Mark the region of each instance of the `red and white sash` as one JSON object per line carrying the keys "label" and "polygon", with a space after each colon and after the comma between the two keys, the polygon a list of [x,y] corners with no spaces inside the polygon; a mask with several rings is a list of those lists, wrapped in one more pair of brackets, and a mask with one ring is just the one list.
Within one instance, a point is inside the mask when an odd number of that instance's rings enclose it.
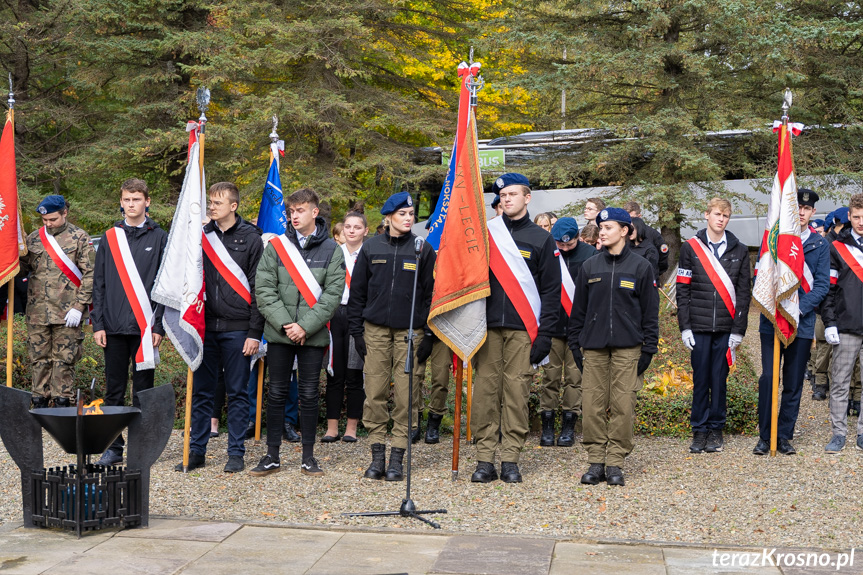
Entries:
{"label": "red and white sash", "polygon": [[556,249],[556,254],[560,262],[562,282],[561,303],[568,317],[569,315],[570,317],[574,301],[575,289],[574,282],[564,261],[563,253]]}
{"label": "red and white sash", "polygon": [[245,274],[238,264],[232,258],[222,242],[215,232],[203,233],[202,243],[202,247],[207,256],[219,273],[234,290],[239,295],[250,305],[252,301],[248,280]]}
{"label": "red and white sash", "polygon": [[[322,294],[322,289],[296,246],[283,234],[270,239],[270,242],[274,247],[279,257],[309,308],[313,308]],[[329,337],[329,357],[327,370],[330,375],[334,374],[333,369],[332,336],[327,322],[327,329]]]}
{"label": "red and white sash", "polygon": [[801,279],[801,287],[805,293],[809,293],[814,285],[814,277],[807,263],[804,260],[803,267],[803,276]]}
{"label": "red and white sash", "polygon": [[[860,249],[855,247],[852,251],[850,246],[841,241],[834,241],[833,245],[846,264],[857,277],[861,281],[863,281],[863,253]],[[831,283],[835,284],[836,280],[833,276],[833,270],[831,270]]]}
{"label": "red and white sash", "polygon": [[357,256],[350,253],[346,244],[341,244],[341,248],[343,252],[346,268],[345,289],[342,297],[341,304],[346,305],[349,299],[351,279]]}
{"label": "red and white sash", "polygon": [[131,307],[137,323],[142,335],[141,340],[135,359],[137,370],[154,369],[156,364],[152,339],[153,313],[151,303],[132,256],[125,232],[114,226],[105,233],[109,249],[116,266],[126,297]]}
{"label": "red and white sash", "polygon": [[[696,237],[692,237],[687,241],[696,253],[714,287],[725,305],[733,321],[735,316],[736,291],[730,278],[710,248],[706,246]],[[734,364],[734,355],[730,348],[727,354],[728,365]]]}
{"label": "red and white sash", "polygon": [[504,289],[507,296],[512,302],[530,337],[532,343],[536,339],[538,332],[541,303],[540,295],[529,269],[502,218],[494,218],[488,222],[488,228],[490,244],[489,257],[489,264],[491,270]]}
{"label": "red and white sash", "polygon": [[75,263],[67,256],[58,243],[55,237],[47,232],[46,228],[44,225],[39,231],[40,238],[44,247],[52,260],[72,284],[79,288],[81,284],[82,273]]}

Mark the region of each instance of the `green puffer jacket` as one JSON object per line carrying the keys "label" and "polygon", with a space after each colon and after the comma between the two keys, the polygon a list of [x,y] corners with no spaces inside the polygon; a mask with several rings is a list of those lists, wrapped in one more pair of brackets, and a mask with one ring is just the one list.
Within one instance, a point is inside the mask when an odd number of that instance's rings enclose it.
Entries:
{"label": "green puffer jacket", "polygon": [[267,245],[257,267],[255,291],[258,308],[265,320],[264,337],[269,342],[294,344],[286,335],[282,326],[297,322],[307,333],[305,346],[324,347],[330,344],[326,326],[339,306],[345,285],[345,268],[343,252],[335,241],[330,238],[324,219],[317,217],[315,234],[307,239],[305,248],[300,248],[295,230],[289,227],[285,235],[289,241],[297,247],[323,291],[314,307],[310,308],[300,293],[272,243]]}

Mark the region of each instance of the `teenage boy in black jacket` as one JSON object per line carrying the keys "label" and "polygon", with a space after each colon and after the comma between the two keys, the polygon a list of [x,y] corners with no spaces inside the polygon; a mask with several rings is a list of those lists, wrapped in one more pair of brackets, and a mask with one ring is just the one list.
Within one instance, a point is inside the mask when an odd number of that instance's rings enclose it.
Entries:
{"label": "teenage boy in black jacket", "polygon": [[583,263],[575,288],[575,301],[570,321],[568,342],[576,364],[582,371],[583,443],[588,453],[589,470],[581,477],[581,483],[594,485],[605,479],[609,485],[625,485],[622,467],[626,457],[633,450],[633,429],[636,394],[640,386],[638,377],[646,370],[658,348],[658,293],[651,263],[633,253],[627,242],[632,230],[631,218],[626,210],[611,207],[601,210],[596,219],[600,229],[601,253]]}
{"label": "teenage boy in black jacket", "polygon": [[693,370],[693,401],[691,413],[691,423],[694,438],[690,448],[690,453],[721,452],[724,444],[722,431],[726,422],[728,359],[743,339],[747,325],[747,316],[751,298],[749,250],[732,233],[725,230],[731,216],[731,203],[723,198],[712,198],[708,203],[705,215],[707,226],[681,245],[677,281],[678,322],[684,344],[691,350],[691,362]]}
{"label": "teenage boy in black jacket", "polygon": [[[220,365],[223,369],[228,402],[228,461],[224,469],[228,474],[244,470],[245,436],[249,411],[247,384],[250,370],[250,357],[257,353],[262,335],[264,321],[257,308],[255,297],[255,273],[263,251],[260,229],[242,219],[237,213],[240,198],[238,188],[231,182],[219,182],[209,187],[207,213],[211,220],[204,228],[205,319],[206,327],[202,364],[194,373],[190,450],[188,470],[204,466],[207,445],[210,435],[210,421]],[[174,469],[183,472],[182,462]]]}
{"label": "teenage boy in black jacket", "polygon": [[[163,305],[153,305],[149,299],[167,240],[167,233],[147,215],[150,202],[148,187],[143,180],[131,178],[122,183],[120,203],[124,218],[103,234],[96,256],[94,271],[93,306],[91,317],[95,343],[104,349],[106,386],[105,406],[121,406],[124,402],[132,360],[132,399],[134,407],[139,405],[137,393],[154,387],[154,375],[158,347],[165,332],[162,326]],[[97,462],[102,465],[116,465],[122,463],[124,442],[121,434]],[[131,282],[139,282],[146,300],[140,303],[133,288],[128,293],[124,280],[131,289]],[[132,305],[137,305],[142,318],[150,323],[142,329]],[[119,249],[120,241],[129,248],[121,250],[131,261],[125,263]],[[141,350],[142,343],[147,351]]]}

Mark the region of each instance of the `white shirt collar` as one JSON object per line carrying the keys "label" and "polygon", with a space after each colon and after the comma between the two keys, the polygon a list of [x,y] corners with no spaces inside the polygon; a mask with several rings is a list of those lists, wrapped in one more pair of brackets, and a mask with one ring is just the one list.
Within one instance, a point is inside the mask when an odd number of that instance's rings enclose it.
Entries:
{"label": "white shirt collar", "polygon": [[140,224],[136,226],[131,225],[128,221],[128,220],[124,218],[124,224],[128,227],[143,228],[146,223],[146,219]]}

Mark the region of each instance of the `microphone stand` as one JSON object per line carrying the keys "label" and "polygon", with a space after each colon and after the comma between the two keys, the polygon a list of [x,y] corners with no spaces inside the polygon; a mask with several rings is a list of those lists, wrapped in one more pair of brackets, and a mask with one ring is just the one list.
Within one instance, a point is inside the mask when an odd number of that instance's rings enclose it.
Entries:
{"label": "microphone stand", "polygon": [[439,523],[421,516],[429,514],[447,514],[447,509],[427,510],[417,510],[415,503],[411,498],[411,487],[412,435],[413,393],[414,352],[413,338],[414,334],[414,316],[418,275],[420,264],[420,256],[424,241],[422,237],[416,237],[415,242],[416,265],[411,302],[411,312],[409,322],[408,334],[405,338],[407,345],[407,355],[404,369],[408,377],[409,388],[408,393],[408,418],[407,427],[408,431],[406,461],[406,494],[398,511],[361,512],[355,513],[344,513],[343,516],[362,516],[366,517],[381,516],[397,516],[414,518],[428,524],[437,530],[441,528]]}

